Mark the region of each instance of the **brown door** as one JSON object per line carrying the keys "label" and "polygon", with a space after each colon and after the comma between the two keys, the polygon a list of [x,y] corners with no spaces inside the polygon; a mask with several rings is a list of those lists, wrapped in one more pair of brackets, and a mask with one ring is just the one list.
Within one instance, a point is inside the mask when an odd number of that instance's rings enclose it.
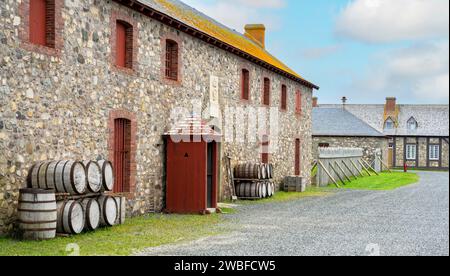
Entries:
{"label": "brown door", "polygon": [[296,139],[295,142],[295,175],[298,176],[299,176],[301,172],[300,171],[300,160],[301,152],[300,139]]}
{"label": "brown door", "polygon": [[129,192],[130,188],[129,186],[130,180],[130,160],[131,138],[131,122],[126,119],[115,119],[114,138],[114,168],[115,178],[114,193],[120,193]]}
{"label": "brown door", "polygon": [[388,165],[391,169],[393,166],[393,149],[391,146],[388,150]]}
{"label": "brown door", "polygon": [[268,164],[269,162],[269,147],[270,143],[269,140],[269,136],[265,135],[264,135],[262,139],[261,152],[261,162],[265,164]]}

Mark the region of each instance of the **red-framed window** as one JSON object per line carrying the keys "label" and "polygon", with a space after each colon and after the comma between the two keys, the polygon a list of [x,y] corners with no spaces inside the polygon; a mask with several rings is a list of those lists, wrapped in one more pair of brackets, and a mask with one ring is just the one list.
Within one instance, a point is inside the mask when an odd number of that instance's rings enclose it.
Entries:
{"label": "red-framed window", "polygon": [[296,114],[300,115],[302,112],[302,94],[300,90],[297,90],[296,93],[296,99],[295,103],[296,109],[295,107],[296,113]]}
{"label": "red-framed window", "polygon": [[282,111],[286,111],[287,109],[287,102],[288,98],[287,91],[287,87],[286,85],[282,85],[281,90],[281,109]]}
{"label": "red-framed window", "polygon": [[248,101],[250,98],[250,72],[246,69],[242,69],[241,77],[242,81],[241,88],[241,99],[245,101]]}
{"label": "red-framed window", "polygon": [[271,86],[271,82],[269,78],[264,78],[263,83],[263,95],[262,104],[266,106],[270,106],[270,102]]}
{"label": "red-framed window", "polygon": [[119,118],[114,120],[114,172],[115,178],[114,193],[125,193],[130,192],[131,164],[131,121],[127,119]]}
{"label": "red-framed window", "polygon": [[178,60],[179,50],[178,43],[172,40],[168,39],[167,41],[166,39],[166,51],[165,72],[165,77],[170,80],[177,81],[178,81],[178,64],[179,64]]}
{"label": "red-framed window", "polygon": [[132,25],[124,21],[118,20],[116,23],[116,65],[119,67],[131,69],[133,68],[133,29]]}
{"label": "red-framed window", "polygon": [[264,135],[262,138],[261,145],[261,162],[265,164],[268,164],[269,162],[269,148],[270,144],[269,137],[268,135]]}
{"label": "red-framed window", "polygon": [[34,44],[48,47],[53,48],[55,47],[55,39],[56,35],[55,30],[55,0],[32,0],[29,4],[29,39],[30,43]]}
{"label": "red-framed window", "polygon": [[301,143],[300,139],[296,139],[295,142],[295,174],[296,176],[300,176],[301,172]]}

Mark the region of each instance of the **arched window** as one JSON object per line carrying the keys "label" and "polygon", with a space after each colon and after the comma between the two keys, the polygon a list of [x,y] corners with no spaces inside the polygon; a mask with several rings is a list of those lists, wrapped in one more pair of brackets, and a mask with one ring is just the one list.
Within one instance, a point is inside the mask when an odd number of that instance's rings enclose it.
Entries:
{"label": "arched window", "polygon": [[172,40],[167,39],[169,40],[166,40],[166,52],[165,71],[165,75],[167,79],[175,81],[178,81],[178,65],[179,67],[178,56],[179,50],[178,43]]}
{"label": "arched window", "polygon": [[115,179],[114,192],[119,193],[130,192],[131,164],[131,121],[127,119],[122,118],[114,119],[114,171]]}
{"label": "arched window", "polygon": [[271,87],[271,83],[269,78],[264,78],[263,87],[263,95],[262,104],[266,106],[270,106],[270,99]]}
{"label": "arched window", "polygon": [[30,1],[29,12],[29,39],[31,43],[52,48],[56,47],[55,46],[55,0],[34,0]]}
{"label": "arched window", "polygon": [[301,115],[302,111],[302,92],[299,90],[297,90],[296,93],[296,97],[295,108],[296,106],[295,110],[297,115]]}
{"label": "arched window", "polygon": [[407,124],[408,130],[416,130],[418,128],[418,124],[414,117],[412,117],[408,120]]}
{"label": "arched window", "polygon": [[118,20],[116,23],[116,65],[119,67],[133,69],[133,29],[132,25],[124,21]]}
{"label": "arched window", "polygon": [[242,72],[242,86],[241,99],[247,101],[249,100],[250,96],[250,74],[248,70],[247,69],[243,69]]}
{"label": "arched window", "polygon": [[391,130],[395,128],[395,122],[390,118],[389,118],[385,121],[384,128],[386,130]]}

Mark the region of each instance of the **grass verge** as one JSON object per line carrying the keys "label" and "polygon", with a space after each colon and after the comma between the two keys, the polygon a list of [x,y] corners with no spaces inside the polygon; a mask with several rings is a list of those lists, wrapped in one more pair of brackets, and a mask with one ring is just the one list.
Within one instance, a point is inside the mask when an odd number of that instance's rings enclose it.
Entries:
{"label": "grass verge", "polygon": [[304,193],[290,192],[278,191],[273,197],[265,199],[259,200],[240,200],[235,203],[242,205],[257,204],[261,204],[281,202],[286,202],[295,200],[303,198],[314,197],[320,197],[329,195],[332,193],[332,189],[327,188],[323,188],[309,187]]}
{"label": "grass verge", "polygon": [[202,237],[220,234],[217,226],[220,221],[220,215],[215,214],[206,216],[194,215],[172,215],[154,214],[127,220],[125,224],[111,228],[106,228],[93,232],[65,238],[58,238],[47,241],[19,241],[8,238],[0,238],[0,256],[62,256],[69,255],[72,251],[66,251],[68,244],[76,244],[80,249],[79,253],[83,256],[107,255],[120,256],[129,255],[136,251],[171,243],[194,240]]}
{"label": "grass verge", "polygon": [[[356,179],[352,179],[352,182],[346,182],[345,186],[340,183],[341,184],[341,188],[348,189],[373,190],[392,190],[408,185],[413,184],[418,182],[420,178],[417,174],[413,173],[395,172],[390,173],[388,172],[383,172],[378,176],[374,176],[368,177],[368,176],[361,178]],[[335,188],[335,185],[330,185],[329,188]]]}

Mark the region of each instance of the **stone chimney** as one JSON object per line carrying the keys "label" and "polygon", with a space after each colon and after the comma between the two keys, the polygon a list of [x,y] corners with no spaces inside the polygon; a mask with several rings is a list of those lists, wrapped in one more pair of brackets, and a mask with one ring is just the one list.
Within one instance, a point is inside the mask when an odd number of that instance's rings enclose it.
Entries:
{"label": "stone chimney", "polygon": [[312,104],[313,108],[319,107],[318,106],[318,97],[313,97],[312,100]]}
{"label": "stone chimney", "polygon": [[343,109],[345,109],[347,101],[348,100],[347,97],[343,96],[341,100],[343,105]]}
{"label": "stone chimney", "polygon": [[396,98],[394,97],[388,97],[386,98],[385,111],[387,113],[395,113],[396,111],[397,106],[396,103]]}
{"label": "stone chimney", "polygon": [[265,48],[265,33],[266,29],[264,25],[262,24],[249,24],[245,26],[245,36],[249,38],[258,44],[263,48]]}

